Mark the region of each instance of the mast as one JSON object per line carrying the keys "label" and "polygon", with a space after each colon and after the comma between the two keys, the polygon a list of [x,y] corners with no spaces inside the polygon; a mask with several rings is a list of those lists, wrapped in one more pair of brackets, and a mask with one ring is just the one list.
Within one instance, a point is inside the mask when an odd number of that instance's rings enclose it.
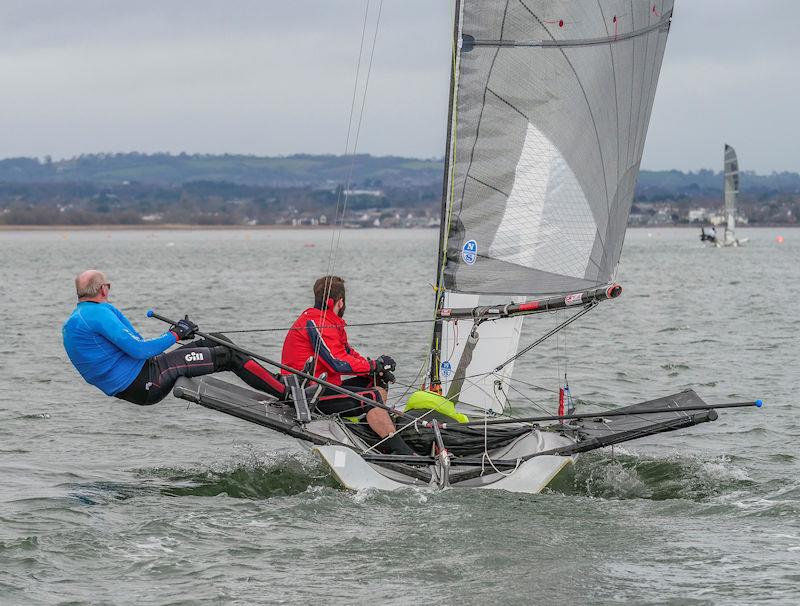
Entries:
{"label": "mast", "polygon": [[454,130],[455,122],[454,117],[461,21],[461,0],[455,0],[451,71],[448,110],[448,115],[442,195],[439,241],[435,287],[435,314],[437,319],[434,324],[431,346],[429,379],[430,387],[435,390],[441,386],[439,374],[441,341],[443,324],[438,312],[443,307],[444,297],[444,286],[443,279],[448,233],[448,207],[451,181],[450,176],[454,150],[455,136]]}

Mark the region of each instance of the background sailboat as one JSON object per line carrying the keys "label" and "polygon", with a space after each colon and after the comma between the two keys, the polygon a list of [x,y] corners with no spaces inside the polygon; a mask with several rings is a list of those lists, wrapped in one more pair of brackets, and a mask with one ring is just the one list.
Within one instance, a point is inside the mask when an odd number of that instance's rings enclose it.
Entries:
{"label": "background sailboat", "polygon": [[736,233],[737,205],[740,186],[740,175],[738,159],[735,151],[732,146],[725,144],[723,169],[724,177],[724,233],[719,236],[715,227],[702,227],[700,238],[702,242],[708,242],[718,247],[737,247],[747,242],[749,239],[736,239]]}
{"label": "background sailboat", "polygon": [[738,246],[746,242],[748,239],[738,240],[735,232],[737,213],[737,205],[740,180],[738,159],[735,151],[732,146],[725,144],[724,167],[724,189],[725,211],[725,225],[724,236],[721,242],[719,238],[716,239],[717,246]]}

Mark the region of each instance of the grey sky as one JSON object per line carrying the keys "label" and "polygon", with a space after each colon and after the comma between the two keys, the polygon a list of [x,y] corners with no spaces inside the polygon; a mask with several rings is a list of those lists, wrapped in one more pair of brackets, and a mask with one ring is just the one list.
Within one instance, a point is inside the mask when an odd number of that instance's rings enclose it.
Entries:
{"label": "grey sky", "polygon": [[[173,0],[169,2],[117,0],[4,0],[0,5],[0,158],[21,155],[64,157],[86,152],[145,151],[275,154],[343,152],[365,0]],[[779,170],[800,171],[798,103],[800,99],[800,9],[796,0],[676,0],[675,18],[661,76],[643,163],[644,168],[720,169],[724,141],[736,146],[743,169],[764,172]],[[452,0],[385,0],[359,149],[365,153],[435,157],[443,154],[448,82]],[[374,18],[379,1],[372,0]]]}

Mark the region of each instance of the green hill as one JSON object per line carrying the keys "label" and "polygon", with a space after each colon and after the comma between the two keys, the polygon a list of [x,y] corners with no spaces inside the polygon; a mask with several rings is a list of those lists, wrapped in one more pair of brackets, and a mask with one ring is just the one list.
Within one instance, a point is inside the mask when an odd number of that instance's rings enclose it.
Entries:
{"label": "green hill", "polygon": [[243,155],[133,154],[89,154],[59,161],[18,158],[0,160],[0,182],[41,183],[88,182],[112,185],[128,182],[168,185],[177,185],[194,181],[222,181],[239,184],[278,187],[321,186],[345,183],[351,173],[354,185],[393,186],[412,186],[440,181],[442,177],[442,161],[413,159],[389,156],[383,157],[360,155],[353,157],[326,155],[297,155],[282,157],[262,157]]}

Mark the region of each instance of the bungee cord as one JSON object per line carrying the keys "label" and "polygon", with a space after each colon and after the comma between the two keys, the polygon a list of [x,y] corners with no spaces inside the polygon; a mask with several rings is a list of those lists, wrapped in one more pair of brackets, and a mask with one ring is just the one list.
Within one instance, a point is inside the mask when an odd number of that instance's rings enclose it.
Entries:
{"label": "bungee cord", "polygon": [[485,472],[485,461],[488,461],[494,471],[506,477],[510,476],[518,469],[520,462],[519,457],[516,461],[515,467],[510,472],[503,472],[496,467],[488,451],[488,430],[487,417],[484,415],[484,426],[483,424],[484,432],[484,451],[481,460],[481,476],[483,476]]}

